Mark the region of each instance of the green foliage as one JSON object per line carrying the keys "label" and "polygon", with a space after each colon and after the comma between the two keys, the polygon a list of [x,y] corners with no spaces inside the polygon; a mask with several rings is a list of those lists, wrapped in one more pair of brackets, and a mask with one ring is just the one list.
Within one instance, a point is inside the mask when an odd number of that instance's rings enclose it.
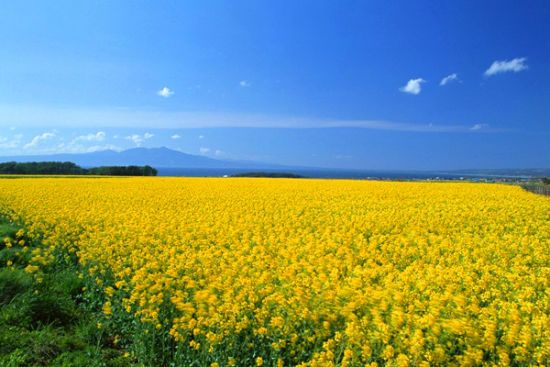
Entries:
{"label": "green foliage", "polygon": [[84,350],[75,350],[77,351],[71,350],[73,351],[67,351],[60,354],[51,362],[51,366],[57,366],[61,367],[70,366],[90,366],[90,357],[88,352]]}
{"label": "green foliage", "polygon": [[[20,269],[14,268],[0,268],[0,307],[9,304],[14,298],[14,297],[32,287],[33,283],[32,277]],[[7,250],[3,250],[3,252]]]}
{"label": "green foliage", "polygon": [[541,182],[542,180],[542,183],[546,185],[550,185],[550,178],[546,177],[542,177]]}
{"label": "green foliage", "polygon": [[9,237],[14,238],[17,231],[16,227],[10,224],[6,223],[0,223],[0,242],[1,240],[2,242],[5,237]]}
{"label": "green foliage", "polygon": [[71,162],[30,162],[24,163],[10,162],[0,163],[0,174],[33,175],[99,175],[122,176],[156,176],[158,172],[156,169],[150,166],[103,166],[89,169],[85,169]]}
{"label": "green foliage", "polygon": [[[23,269],[28,263],[29,251],[23,252],[21,246],[15,245],[12,247],[0,246],[0,366],[57,366],[70,367],[89,366],[124,367],[133,365],[131,359],[124,356],[124,352],[113,344],[113,332],[103,327],[98,329],[98,322],[102,319],[101,308],[84,304],[83,289],[85,282],[78,275],[78,266],[76,262],[59,261],[53,266],[42,267],[40,277],[42,281],[38,282]],[[7,237],[14,243],[18,227],[8,224],[0,218],[0,244]],[[24,238],[27,245],[31,248],[41,245]]]}
{"label": "green foliage", "polygon": [[87,170],[87,173],[93,175],[98,175],[121,176],[157,176],[158,171],[150,166],[132,166],[103,166],[95,168],[91,168]]}
{"label": "green foliage", "polygon": [[30,252],[22,252],[20,248],[15,248],[4,248],[0,253],[0,266],[6,266],[9,260],[13,264],[17,265],[26,266],[31,257]]}
{"label": "green foliage", "polygon": [[84,286],[84,281],[78,277],[74,271],[70,269],[64,269],[55,273],[54,278],[51,278],[51,289],[56,292],[60,294],[64,294],[71,297],[75,300],[82,293],[82,289]]}
{"label": "green foliage", "polygon": [[74,163],[70,162],[29,162],[25,163],[9,162],[4,163],[0,163],[0,173],[3,174],[62,174],[77,175],[84,174],[85,170]]}

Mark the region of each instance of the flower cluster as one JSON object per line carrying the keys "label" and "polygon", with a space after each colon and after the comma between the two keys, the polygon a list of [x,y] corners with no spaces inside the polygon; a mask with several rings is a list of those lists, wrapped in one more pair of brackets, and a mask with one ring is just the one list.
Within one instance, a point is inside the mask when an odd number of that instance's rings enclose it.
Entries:
{"label": "flower cluster", "polygon": [[173,340],[204,356],[209,366],[239,365],[246,354],[251,365],[363,366],[368,365],[422,366],[437,365],[546,365],[550,363],[550,199],[525,192],[516,186],[458,183],[411,183],[329,180],[167,178],[38,178],[0,180],[0,212],[22,222],[30,237],[40,237],[45,246],[34,254],[30,272],[51,261],[57,248],[75,254],[97,286],[104,289],[103,310],[107,320],[123,312],[156,329],[165,329]]}

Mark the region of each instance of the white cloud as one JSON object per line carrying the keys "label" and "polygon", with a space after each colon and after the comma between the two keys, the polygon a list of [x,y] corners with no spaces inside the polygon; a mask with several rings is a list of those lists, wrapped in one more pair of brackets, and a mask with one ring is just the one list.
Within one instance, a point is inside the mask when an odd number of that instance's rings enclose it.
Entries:
{"label": "white cloud", "polygon": [[95,134],[90,133],[90,134],[79,136],[74,139],[73,138],[73,142],[84,141],[96,141],[100,142],[104,140],[106,136],[105,132],[101,131],[100,131]]}
{"label": "white cloud", "polygon": [[239,82],[239,85],[242,87],[250,87],[251,85],[251,83],[245,80],[243,80]]}
{"label": "white cloud", "polygon": [[147,132],[145,134],[141,135],[137,134],[133,134],[125,137],[124,139],[133,141],[136,145],[136,146],[140,147],[143,142],[148,139],[154,136],[155,135]]}
{"label": "white cloud", "polygon": [[175,92],[170,90],[169,88],[165,87],[156,93],[158,94],[156,95],[162,96],[160,97],[168,98],[175,94]]}
{"label": "white cloud", "polygon": [[202,139],[205,137],[203,135],[198,135],[200,136],[197,138]]}
{"label": "white cloud", "polygon": [[500,61],[494,61],[490,67],[483,73],[487,76],[489,76],[500,73],[509,72],[514,71],[512,72],[517,72],[528,69],[528,67],[525,63],[526,59],[527,58],[524,57],[520,58],[515,58],[509,61],[508,60]]}
{"label": "white cloud", "polygon": [[210,148],[202,147],[198,150],[200,150],[200,154],[202,154],[203,155],[208,153],[209,151],[210,153]]}
{"label": "white cloud", "polygon": [[111,150],[120,151],[123,149],[112,144],[100,145],[95,145],[87,147],[82,144],[73,142],[74,140],[67,144],[63,143],[58,144],[55,149],[50,149],[49,153],[87,153],[106,150]]}
{"label": "white cloud", "polygon": [[487,128],[490,126],[487,124],[476,124],[469,128],[471,129],[469,130],[476,131]]}
{"label": "white cloud", "polygon": [[221,156],[225,155],[225,152],[224,152],[220,150],[216,150],[215,153],[216,156]]}
{"label": "white cloud", "polygon": [[175,134],[171,136],[171,139],[177,139],[181,138],[181,136],[177,134]]}
{"label": "white cloud", "polygon": [[421,92],[421,83],[427,82],[425,80],[421,78],[416,78],[418,79],[410,79],[406,85],[398,89],[403,92],[412,94],[417,95]]}
{"label": "white cloud", "polygon": [[106,132],[100,131],[94,134],[92,133],[85,135],[78,136],[66,144],[62,143],[58,145],[56,153],[84,153],[110,149],[115,150],[120,150],[120,148],[116,146],[112,145],[101,145],[97,144],[92,146],[87,146],[82,143],[90,143],[92,142],[99,143],[104,141],[106,137]]}
{"label": "white cloud", "polygon": [[143,138],[140,136],[142,135],[134,134],[133,135],[127,136],[124,139],[133,141],[137,146],[140,146],[143,141]]}
{"label": "white cloud", "polygon": [[454,74],[451,74],[442,79],[440,83],[440,86],[443,86],[452,81],[458,80],[458,77],[456,73],[452,73]]}
{"label": "white cloud", "polygon": [[47,132],[40,135],[34,137],[30,142],[25,145],[24,145],[23,149],[26,149],[34,147],[38,145],[41,141],[49,139],[55,137],[55,134],[53,133]]}
{"label": "white cloud", "polygon": [[22,134],[15,134],[12,139],[6,138],[4,137],[0,137],[0,149],[13,149],[19,147],[23,136]]}
{"label": "white cloud", "polygon": [[86,152],[93,152],[107,150],[111,150],[120,151],[123,149],[119,147],[111,144],[106,144],[108,145],[96,145],[86,148]]}

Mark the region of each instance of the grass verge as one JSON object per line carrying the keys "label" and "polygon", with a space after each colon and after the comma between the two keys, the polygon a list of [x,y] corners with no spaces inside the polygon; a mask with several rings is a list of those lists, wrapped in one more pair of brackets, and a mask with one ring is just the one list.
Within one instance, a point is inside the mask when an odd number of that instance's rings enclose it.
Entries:
{"label": "grass verge", "polygon": [[77,265],[65,264],[52,264],[41,269],[41,275],[38,279],[26,271],[33,249],[40,245],[25,238],[23,230],[0,217],[0,366],[14,367],[20,366],[98,366],[119,367],[135,365],[117,343],[118,338],[114,331],[101,326],[101,309],[96,309],[86,301],[83,291],[85,284],[79,275]]}

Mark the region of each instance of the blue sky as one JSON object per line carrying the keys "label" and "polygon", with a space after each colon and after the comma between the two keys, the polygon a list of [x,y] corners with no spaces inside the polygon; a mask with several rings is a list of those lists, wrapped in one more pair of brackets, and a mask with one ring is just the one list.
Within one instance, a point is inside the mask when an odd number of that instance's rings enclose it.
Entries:
{"label": "blue sky", "polygon": [[228,159],[249,159],[278,163],[330,167],[374,169],[528,168],[550,166],[550,38],[548,25],[550,2],[526,1],[387,2],[341,1],[213,1],[209,2],[157,1],[4,1],[0,7],[0,156],[165,146],[189,153]]}

